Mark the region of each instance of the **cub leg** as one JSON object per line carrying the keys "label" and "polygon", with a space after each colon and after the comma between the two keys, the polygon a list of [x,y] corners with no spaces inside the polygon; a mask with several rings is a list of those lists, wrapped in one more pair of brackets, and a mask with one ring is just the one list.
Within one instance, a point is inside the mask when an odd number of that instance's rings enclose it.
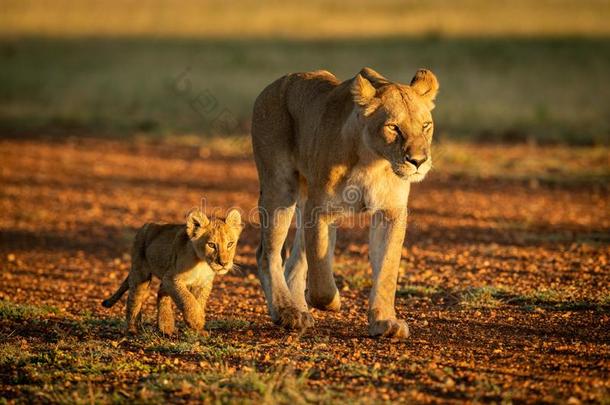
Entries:
{"label": "cub leg", "polygon": [[369,302],[369,335],[374,336],[381,336],[401,338],[408,338],[409,330],[405,322],[396,318],[395,307],[395,297],[399,267],[406,228],[406,208],[383,212],[376,213],[371,222],[369,247],[371,264],[373,271],[373,286],[370,293]]}
{"label": "cub leg", "polygon": [[147,296],[151,279],[151,274],[143,275],[137,271],[132,271],[129,276],[129,293],[127,301],[126,317],[127,329],[128,333],[136,333],[141,322],[141,311],[142,305]]}
{"label": "cub leg", "polygon": [[202,311],[198,301],[183,282],[173,279],[164,279],[162,282],[165,286],[170,296],[172,297],[178,308],[183,314],[186,322],[188,326],[197,331],[202,329],[204,322]]}
{"label": "cub leg", "polygon": [[191,291],[195,298],[196,298],[201,310],[202,318],[203,325],[205,326],[206,314],[206,305],[213,286],[213,274],[210,282],[204,285],[192,287]]}
{"label": "cub leg", "polygon": [[162,283],[158,291],[157,302],[157,324],[159,329],[163,334],[168,335],[172,335],[175,330],[175,316],[173,307],[172,303],[172,299],[169,293]]}

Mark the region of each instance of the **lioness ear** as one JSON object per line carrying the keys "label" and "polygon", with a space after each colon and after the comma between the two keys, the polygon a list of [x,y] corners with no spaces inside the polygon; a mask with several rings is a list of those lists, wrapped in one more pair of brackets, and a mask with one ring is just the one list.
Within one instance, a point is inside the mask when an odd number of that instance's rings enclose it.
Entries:
{"label": "lioness ear", "polygon": [[205,214],[198,209],[193,209],[188,215],[186,223],[187,233],[190,239],[194,239],[199,237],[205,227],[209,224],[209,220]]}
{"label": "lioness ear", "polygon": [[367,107],[371,103],[375,96],[376,91],[372,84],[359,73],[354,79],[350,89],[353,96],[353,99],[356,104],[362,107]]}
{"label": "lioness ear", "polygon": [[438,81],[436,77],[430,70],[424,69],[419,69],[416,73],[411,82],[410,85],[415,91],[419,95],[426,101],[429,103],[429,108],[432,109],[435,107],[433,102],[438,92],[439,86]]}
{"label": "lioness ear", "polygon": [[365,67],[360,71],[360,75],[371,83],[374,87],[377,86],[389,83],[388,79],[387,79],[383,76],[371,68],[367,67]]}
{"label": "lioness ear", "polygon": [[238,228],[242,228],[241,216],[238,210],[236,209],[231,209],[228,214],[225,220],[225,223],[230,226]]}
{"label": "lioness ear", "polygon": [[362,108],[363,114],[366,117],[375,111],[379,105],[379,100],[375,98],[376,90],[370,82],[359,73],[354,79],[350,89],[355,103]]}

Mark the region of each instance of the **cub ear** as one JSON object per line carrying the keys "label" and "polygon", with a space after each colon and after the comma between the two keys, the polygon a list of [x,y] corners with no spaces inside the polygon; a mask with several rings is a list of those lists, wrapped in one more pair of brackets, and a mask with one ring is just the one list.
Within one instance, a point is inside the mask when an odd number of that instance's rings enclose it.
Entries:
{"label": "cub ear", "polygon": [[439,83],[436,77],[430,70],[424,69],[419,69],[416,73],[411,82],[410,85],[415,91],[419,95],[426,101],[429,103],[430,110],[434,108],[434,104],[433,102],[438,92],[439,87]]}
{"label": "cub ear", "polygon": [[190,239],[195,239],[201,236],[203,230],[210,222],[206,215],[198,208],[191,211],[188,215],[186,223],[187,233]]}
{"label": "cub ear", "polygon": [[243,227],[241,220],[241,215],[237,209],[231,209],[228,213],[226,218],[225,221],[226,224],[232,227],[241,228]]}

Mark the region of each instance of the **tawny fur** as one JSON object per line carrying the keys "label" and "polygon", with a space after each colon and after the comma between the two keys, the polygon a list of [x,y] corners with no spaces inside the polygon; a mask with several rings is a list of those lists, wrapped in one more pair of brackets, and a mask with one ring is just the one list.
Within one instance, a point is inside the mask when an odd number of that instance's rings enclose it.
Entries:
{"label": "tawny fur", "polygon": [[205,326],[205,308],[216,274],[226,274],[233,266],[233,261],[239,236],[242,230],[241,217],[237,210],[231,210],[225,220],[215,219],[209,220],[200,210],[194,210],[189,214],[186,224],[163,224],[147,223],[137,232],[132,249],[132,263],[130,273],[116,292],[101,304],[105,307],[111,307],[129,290],[126,315],[127,332],[136,332],[140,323],[142,305],[148,294],[148,289],[153,275],[161,280],[157,301],[158,313],[157,319],[159,328],[162,333],[170,335],[174,333],[175,324],[172,300],[184,315],[187,325],[198,332]]}
{"label": "tawny fur", "polygon": [[[431,167],[430,145],[433,128],[431,112],[439,85],[436,77],[428,70],[419,70],[409,85],[392,82],[370,68],[364,68],[355,78],[341,82],[328,71],[289,74],[275,81],[262,91],[254,104],[252,130],[253,150],[260,181],[261,243],[257,252],[258,270],[272,320],[288,328],[303,328],[314,324],[307,306],[325,310],[340,310],[340,299],[332,271],[333,254],[336,235],[334,222],[340,216],[350,212],[367,211],[373,215],[370,236],[370,257],[373,273],[373,283],[369,303],[369,334],[407,338],[409,333],[406,323],[396,318],[394,303],[399,264],[406,226],[407,204],[411,182],[421,181]],[[298,206],[297,232],[290,256],[284,264],[281,255],[292,217]]]}

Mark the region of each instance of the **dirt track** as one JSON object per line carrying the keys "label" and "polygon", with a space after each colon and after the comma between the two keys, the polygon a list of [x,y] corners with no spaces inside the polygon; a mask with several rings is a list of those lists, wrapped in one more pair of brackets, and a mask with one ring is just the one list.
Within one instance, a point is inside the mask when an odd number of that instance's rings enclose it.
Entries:
{"label": "dirt track", "polygon": [[[247,211],[255,208],[258,191],[256,172],[250,157],[206,157],[199,148],[92,140],[68,142],[20,141],[0,141],[0,265],[0,299],[11,303],[52,306],[58,310],[38,316],[1,313],[0,330],[3,352],[10,346],[33,356],[22,358],[0,354],[0,397],[45,400],[108,398],[194,400],[201,396],[209,400],[256,399],[265,394],[237,383],[227,386],[180,379],[195,372],[236,376],[254,370],[264,375],[281,369],[308,373],[302,388],[331,401],[346,397],[363,402],[402,399],[422,401],[513,400],[553,402],[610,400],[610,221],[607,187],[592,184],[535,186],[515,181],[458,177],[433,172],[426,181],[413,187],[410,205],[410,222],[397,300],[398,315],[408,320],[413,335],[406,343],[371,339],[366,336],[366,299],[369,288],[365,228],[341,229],[336,252],[336,275],[342,292],[343,310],[338,315],[314,311],[315,328],[301,336],[282,331],[271,324],[255,274],[256,226],[249,224],[240,243],[238,259],[243,272],[218,279],[209,302],[210,338],[159,338],[150,327],[147,336],[133,342],[123,340],[119,322],[124,310],[124,303],[105,311],[99,304],[127,274],[129,243],[135,228],[147,221],[182,221],[185,213],[205,197],[206,208],[238,206]],[[80,360],[69,356],[70,350],[82,354],[84,346],[96,367],[75,366]],[[152,324],[154,314],[152,297],[146,305],[147,322]],[[173,386],[156,389],[155,378],[167,378]],[[52,360],[32,360],[36,353],[52,353]],[[98,359],[114,366],[104,369]],[[212,357],[205,345],[215,348]],[[121,362],[133,363],[120,369]]]}

